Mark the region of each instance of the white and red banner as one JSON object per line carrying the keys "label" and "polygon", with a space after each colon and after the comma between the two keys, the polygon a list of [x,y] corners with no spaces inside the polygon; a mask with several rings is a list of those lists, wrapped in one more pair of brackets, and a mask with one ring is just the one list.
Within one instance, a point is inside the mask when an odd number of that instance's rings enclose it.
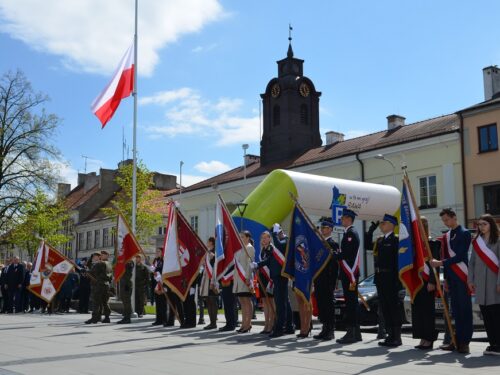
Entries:
{"label": "white and red banner", "polygon": [[489,249],[481,236],[477,236],[472,243],[473,247],[477,254],[480,258],[493,273],[498,274],[499,272],[499,260],[495,253],[490,249]]}
{"label": "white and red banner", "polygon": [[42,241],[37,253],[34,267],[32,273],[29,287],[30,291],[47,302],[49,304],[57,293],[58,293],[68,274],[75,266],[63,255],[43,241]]}
{"label": "white and red banner", "polygon": [[131,45],[123,57],[117,69],[114,74],[112,79],[101,93],[96,98],[91,105],[92,112],[99,118],[103,128],[112,117],[120,104],[121,100],[131,95],[134,87],[134,43]]}
{"label": "white and red banner", "polygon": [[125,265],[137,255],[143,252],[143,251],[123,216],[118,214],[117,231],[116,254],[116,259],[114,267],[114,278],[117,283],[120,280],[125,271]]}
{"label": "white and red banner", "polygon": [[186,220],[176,207],[173,201],[168,204],[169,215],[167,233],[164,244],[164,261],[162,275],[163,280],[171,290],[177,294],[183,302],[188,295],[192,284],[199,273],[200,267],[208,250],[203,242],[188,224]]}

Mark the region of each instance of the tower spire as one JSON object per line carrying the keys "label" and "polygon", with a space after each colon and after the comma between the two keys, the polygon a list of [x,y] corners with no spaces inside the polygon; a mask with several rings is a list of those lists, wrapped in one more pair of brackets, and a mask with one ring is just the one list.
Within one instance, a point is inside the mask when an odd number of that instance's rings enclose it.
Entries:
{"label": "tower spire", "polygon": [[289,41],[289,45],[287,55],[287,57],[292,58],[293,58],[293,51],[291,43],[292,39],[292,32],[293,28],[291,24],[289,22],[289,35],[288,39]]}

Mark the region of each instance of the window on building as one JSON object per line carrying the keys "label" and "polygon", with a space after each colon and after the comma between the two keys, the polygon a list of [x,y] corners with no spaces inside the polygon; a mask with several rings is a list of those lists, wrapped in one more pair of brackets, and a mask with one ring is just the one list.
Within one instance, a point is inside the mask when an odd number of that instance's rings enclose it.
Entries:
{"label": "window on building", "polygon": [[303,125],[308,125],[309,121],[308,112],[308,108],[306,104],[302,104],[300,108],[300,123]]}
{"label": "window on building", "polygon": [[115,245],[116,235],[115,231],[113,229],[111,232],[111,246],[114,246]]}
{"label": "window on building", "polygon": [[490,185],[483,187],[484,199],[484,212],[488,213],[492,215],[500,215],[500,185]]}
{"label": "window on building", "polygon": [[108,247],[109,245],[109,229],[107,228],[103,228],[103,247]]}
{"label": "window on building", "polygon": [[496,124],[492,124],[484,126],[478,128],[479,142],[479,153],[498,150],[498,141],[497,128]]}
{"label": "window on building", "polygon": [[198,216],[191,216],[190,219],[190,224],[192,228],[195,232],[198,232]]}
{"label": "window on building", "polygon": [[419,180],[420,204],[419,209],[433,208],[437,207],[437,195],[436,180],[436,176],[434,175],[432,176],[420,177]]}
{"label": "window on building", "polygon": [[85,249],[84,244],[84,234],[82,233],[78,233],[77,236],[77,242],[78,250],[80,251]]}
{"label": "window on building", "polygon": [[101,247],[100,240],[100,230],[95,230],[94,233],[94,248],[98,248]]}
{"label": "window on building", "polygon": [[273,108],[273,126],[277,126],[280,125],[280,107],[277,105],[276,104]]}
{"label": "window on building", "polygon": [[86,236],[86,248],[87,250],[92,248],[92,233],[91,231],[87,231]]}

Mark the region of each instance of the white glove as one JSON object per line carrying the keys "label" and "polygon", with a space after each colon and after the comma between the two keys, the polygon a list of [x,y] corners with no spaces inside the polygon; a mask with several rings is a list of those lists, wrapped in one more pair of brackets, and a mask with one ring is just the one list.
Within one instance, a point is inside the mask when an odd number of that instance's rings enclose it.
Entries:
{"label": "white glove", "polygon": [[196,291],[196,289],[194,288],[190,288],[190,293],[188,294],[193,295],[194,295]]}
{"label": "white glove", "polygon": [[275,223],[273,226],[273,233],[276,233],[277,234],[282,231],[282,229],[279,223]]}
{"label": "white glove", "polygon": [[157,282],[161,282],[162,278],[161,274],[157,273],[158,274],[154,276],[156,277],[154,277]]}
{"label": "white glove", "polygon": [[250,267],[253,271],[254,270],[258,268],[258,264],[255,262],[251,262]]}

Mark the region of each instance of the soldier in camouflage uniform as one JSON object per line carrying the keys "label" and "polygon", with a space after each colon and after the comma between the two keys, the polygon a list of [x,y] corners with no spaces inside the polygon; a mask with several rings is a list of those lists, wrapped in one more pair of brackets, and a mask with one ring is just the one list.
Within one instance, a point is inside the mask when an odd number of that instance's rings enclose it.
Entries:
{"label": "soldier in camouflage uniform", "polygon": [[106,317],[102,321],[104,323],[110,323],[109,317],[111,312],[108,303],[111,266],[104,255],[105,260],[100,259],[101,254],[95,252],[92,256],[92,266],[89,273],[91,276],[91,297],[93,308],[91,319],[87,320],[85,324],[97,323],[101,321],[102,314]]}
{"label": "soldier in camouflage uniform", "polygon": [[123,319],[117,322],[117,324],[127,324],[132,323],[130,319],[132,312],[131,298],[133,285],[132,284],[132,277],[134,265],[133,261],[129,261],[126,265],[124,274],[120,280],[120,297],[122,301],[123,305]]}
{"label": "soldier in camouflage uniform", "polygon": [[144,315],[145,295],[146,291],[145,289],[148,284],[149,286],[150,275],[149,271],[146,265],[142,264],[142,258],[139,254],[136,257],[136,264],[135,287],[135,309],[139,317],[141,317]]}

